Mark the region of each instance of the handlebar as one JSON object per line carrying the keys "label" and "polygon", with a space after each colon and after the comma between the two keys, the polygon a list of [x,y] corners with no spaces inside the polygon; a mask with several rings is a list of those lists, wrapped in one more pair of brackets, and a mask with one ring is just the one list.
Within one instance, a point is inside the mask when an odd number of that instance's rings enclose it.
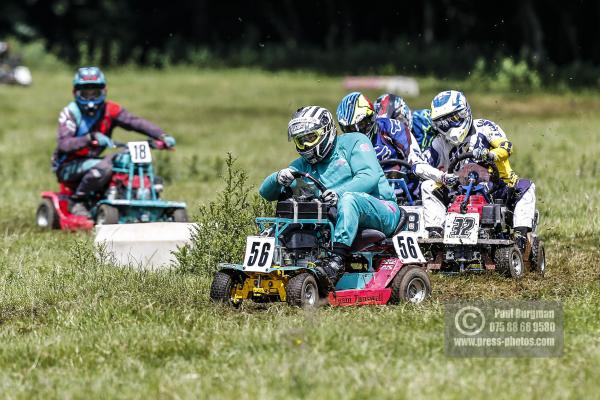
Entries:
{"label": "handlebar", "polygon": [[449,173],[453,173],[456,167],[460,161],[463,161],[470,158],[474,160],[474,157],[473,152],[468,152],[460,155],[452,160],[449,165],[448,170]]}
{"label": "handlebar", "polygon": [[473,152],[468,152],[460,155],[453,159],[450,163],[448,169],[448,173],[453,173],[458,163],[467,159],[474,159],[477,163],[481,163],[492,168],[493,172],[493,179],[500,179],[500,174],[497,166],[495,162],[491,161],[486,161],[476,160],[474,157]]}
{"label": "handlebar", "polygon": [[[163,150],[175,150],[167,147],[165,142],[157,139],[151,139],[147,141],[150,147],[150,148],[154,149]],[[113,145],[114,144],[116,148],[128,148],[128,147],[127,143],[115,141],[113,141]]]}
{"label": "handlebar", "polygon": [[316,178],[311,175],[310,174],[299,171],[292,171],[292,175],[296,178],[301,178],[301,177],[309,180],[313,182],[322,193],[326,191],[327,189],[323,183]]}
{"label": "handlebar", "polygon": [[379,163],[381,167],[395,165],[397,165],[405,167],[409,169],[411,169],[411,165],[406,160],[398,159],[388,159],[384,160],[379,162]]}

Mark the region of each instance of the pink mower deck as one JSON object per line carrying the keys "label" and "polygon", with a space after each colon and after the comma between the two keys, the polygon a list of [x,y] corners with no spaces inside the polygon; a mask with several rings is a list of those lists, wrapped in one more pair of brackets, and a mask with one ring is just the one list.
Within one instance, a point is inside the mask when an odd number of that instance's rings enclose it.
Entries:
{"label": "pink mower deck", "polygon": [[[392,280],[404,265],[398,258],[390,258],[382,260],[378,271],[374,272],[363,288],[351,289],[342,289],[345,285],[343,278],[338,285],[338,290],[329,293],[328,298],[330,305],[335,306],[377,305],[386,305],[391,297],[392,291],[389,286]],[[359,274],[363,277],[367,274]]]}

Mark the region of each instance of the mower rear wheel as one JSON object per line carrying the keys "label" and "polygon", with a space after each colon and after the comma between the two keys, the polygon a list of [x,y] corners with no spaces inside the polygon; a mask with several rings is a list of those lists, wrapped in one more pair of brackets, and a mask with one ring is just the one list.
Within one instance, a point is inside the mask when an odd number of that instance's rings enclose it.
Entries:
{"label": "mower rear wheel", "polygon": [[98,209],[96,220],[96,224],[98,225],[119,224],[119,211],[116,207],[106,204],[102,204]]}
{"label": "mower rear wheel", "polygon": [[521,253],[518,247],[516,245],[512,246],[497,248],[494,254],[494,258],[496,265],[496,269],[505,276],[518,279],[523,277],[524,273],[524,265]]}
{"label": "mower rear wheel", "polygon": [[56,210],[52,201],[48,198],[44,198],[40,204],[36,212],[36,222],[39,227],[45,229],[60,229],[60,224],[58,214]]}
{"label": "mower rear wheel", "polygon": [[300,307],[305,309],[316,308],[318,307],[320,298],[319,294],[319,290],[316,279],[311,273],[303,272],[291,278],[288,282],[286,288],[286,300],[289,305]]}
{"label": "mower rear wheel", "polygon": [[422,267],[415,265],[405,265],[392,280],[391,286],[392,292],[389,302],[392,304],[397,304],[401,301],[407,301],[415,304],[419,304],[431,295],[431,283],[428,274]]}
{"label": "mower rear wheel", "polygon": [[186,209],[182,208],[178,209],[176,209],[173,213],[173,221],[176,222],[187,222],[188,220],[187,212]]}
{"label": "mower rear wheel", "polygon": [[232,306],[236,308],[241,305],[241,300],[233,300],[233,293],[236,283],[236,277],[234,271],[225,270],[216,272],[211,283],[210,296],[211,301]]}
{"label": "mower rear wheel", "polygon": [[546,264],[545,253],[545,249],[542,241],[538,240],[532,248],[532,269],[536,272],[543,276],[545,273]]}

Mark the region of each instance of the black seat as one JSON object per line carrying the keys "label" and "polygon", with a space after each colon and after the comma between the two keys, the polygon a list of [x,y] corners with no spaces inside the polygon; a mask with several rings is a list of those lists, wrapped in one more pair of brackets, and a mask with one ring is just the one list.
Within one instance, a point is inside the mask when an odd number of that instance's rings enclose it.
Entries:
{"label": "black seat", "polygon": [[370,244],[379,242],[384,240],[387,238],[383,232],[373,229],[365,229],[358,232],[352,244],[351,249],[353,251],[360,251],[366,247]]}

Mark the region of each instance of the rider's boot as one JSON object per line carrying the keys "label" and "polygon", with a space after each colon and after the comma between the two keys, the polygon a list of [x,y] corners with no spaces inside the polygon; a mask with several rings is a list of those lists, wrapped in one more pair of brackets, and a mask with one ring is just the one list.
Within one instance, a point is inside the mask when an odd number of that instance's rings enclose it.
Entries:
{"label": "rider's boot", "polygon": [[78,216],[82,216],[87,218],[91,218],[91,214],[85,204],[85,200],[86,198],[85,194],[75,193],[70,197],[69,212],[72,214]]}
{"label": "rider's boot", "polygon": [[326,284],[329,291],[333,291],[336,284],[343,275],[344,274],[345,260],[349,253],[349,247],[339,243],[334,243],[333,252],[327,261],[317,267],[317,273]]}
{"label": "rider's boot", "polygon": [[427,237],[432,238],[443,238],[443,228],[439,227],[426,227],[427,232],[428,230],[429,236]]}
{"label": "rider's boot", "polygon": [[73,201],[71,203],[70,209],[70,213],[77,216],[82,216],[87,218],[91,218],[91,216],[90,212],[87,208],[83,202],[79,202]]}

